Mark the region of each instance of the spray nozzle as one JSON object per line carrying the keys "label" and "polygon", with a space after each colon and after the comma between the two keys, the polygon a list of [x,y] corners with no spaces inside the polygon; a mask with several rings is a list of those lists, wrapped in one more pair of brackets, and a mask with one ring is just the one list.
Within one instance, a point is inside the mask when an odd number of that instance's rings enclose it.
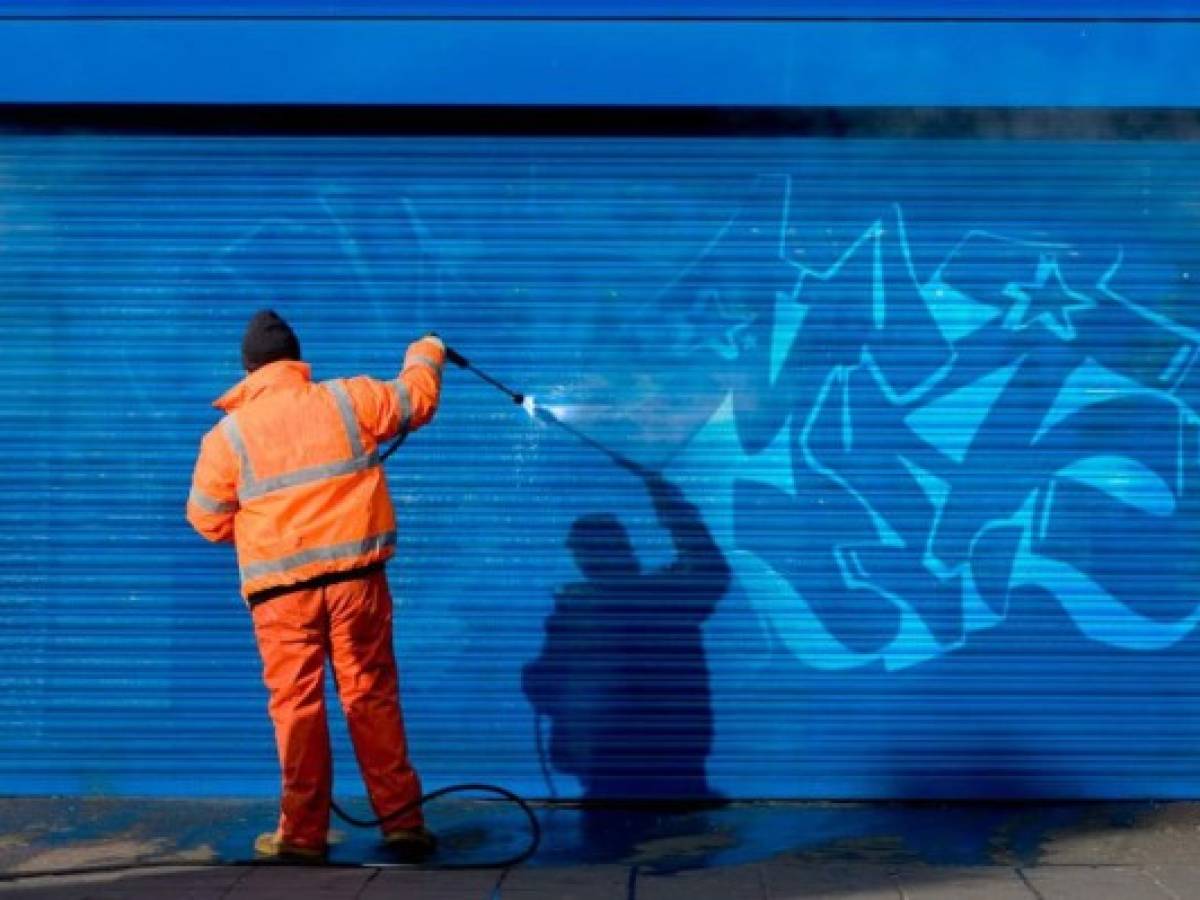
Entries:
{"label": "spray nozzle", "polygon": [[468,360],[454,349],[446,345],[446,358],[455,365],[462,368],[471,368],[470,364]]}

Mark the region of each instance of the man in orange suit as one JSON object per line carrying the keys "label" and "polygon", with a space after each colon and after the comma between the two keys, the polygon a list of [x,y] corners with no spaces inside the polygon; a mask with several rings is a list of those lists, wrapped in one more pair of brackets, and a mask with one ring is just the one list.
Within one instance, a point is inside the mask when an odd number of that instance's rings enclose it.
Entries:
{"label": "man in orange suit", "polygon": [[260,857],[319,862],[326,856],[332,785],[332,768],[323,683],[326,661],[331,664],[359,764],[375,814],[383,819],[384,843],[406,860],[427,857],[436,846],[418,807],[402,811],[421,796],[420,782],[407,754],[392,636],[392,603],[384,568],[395,547],[395,517],[379,455],[379,444],[429,424],[438,406],[446,350],[432,333],[410,345],[399,377],[386,382],[364,376],[313,383],[294,331],[275,312],[264,309],[251,318],[241,346],[246,377],[213,404],[227,414],[203,439],[187,506],[187,519],[207,540],[235,543],[243,593],[253,618],[282,771],[281,813],[277,830],[258,837],[254,849]]}

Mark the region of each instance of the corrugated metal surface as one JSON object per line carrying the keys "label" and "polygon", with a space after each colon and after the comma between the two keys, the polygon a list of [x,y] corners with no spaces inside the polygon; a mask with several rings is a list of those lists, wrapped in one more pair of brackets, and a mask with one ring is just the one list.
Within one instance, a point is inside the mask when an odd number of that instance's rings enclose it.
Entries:
{"label": "corrugated metal surface", "polygon": [[[697,512],[675,499],[666,520],[699,567],[683,579],[642,484],[598,453],[524,414],[465,373],[450,371],[439,421],[406,445],[390,471],[403,536],[390,576],[399,600],[397,643],[414,754],[430,786],[464,778],[498,781],[534,795],[921,796],[1193,796],[1199,793],[1197,623],[1196,233],[1200,154],[1191,144],[934,141],[56,137],[4,137],[0,156],[0,792],[273,793],[277,777],[254,649],[228,549],[205,546],[181,517],[198,438],[217,418],[207,404],[237,377],[239,333],[251,311],[270,303],[292,320],[318,376],[393,372],[409,338],[435,327],[470,357],[619,452],[662,470]],[[587,513],[614,515],[650,573],[641,588],[584,588],[564,538]],[[351,791],[352,754],[338,737],[340,790]],[[619,541],[591,528],[603,556]]]}

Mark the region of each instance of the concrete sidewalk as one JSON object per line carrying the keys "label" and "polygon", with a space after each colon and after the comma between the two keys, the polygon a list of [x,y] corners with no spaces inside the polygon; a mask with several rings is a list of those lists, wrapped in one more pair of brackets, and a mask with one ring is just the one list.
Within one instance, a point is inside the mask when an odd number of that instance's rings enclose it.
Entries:
{"label": "concrete sidewalk", "polygon": [[721,869],[696,870],[666,875],[646,873],[635,867],[591,866],[515,870],[502,879],[499,872],[438,872],[372,868],[352,869],[228,866],[66,878],[39,878],[0,884],[0,896],[65,900],[161,900],[308,900],[315,897],[342,900],[647,900],[793,900],[828,897],[843,900],[1140,900],[1200,898],[1200,865],[1076,865],[945,867],[867,863],[816,863],[781,859]]}
{"label": "concrete sidewalk", "polygon": [[[231,864],[229,847],[239,847],[272,807],[258,802],[83,801],[21,798],[0,803],[0,896],[39,898],[168,898],[172,900],[306,900],[310,898],[464,900],[659,900],[773,900],[814,897],[909,900],[946,900],[1200,898],[1200,804],[742,804],[704,811],[542,809],[541,816],[548,837],[530,864],[514,870],[438,871],[379,867],[372,836],[347,836],[332,855],[338,866],[307,868]],[[434,823],[444,836],[442,861],[450,862],[519,847],[519,837],[498,809],[465,804],[440,810]],[[64,877],[22,877],[22,873],[137,861],[178,861],[204,867],[149,869]]]}

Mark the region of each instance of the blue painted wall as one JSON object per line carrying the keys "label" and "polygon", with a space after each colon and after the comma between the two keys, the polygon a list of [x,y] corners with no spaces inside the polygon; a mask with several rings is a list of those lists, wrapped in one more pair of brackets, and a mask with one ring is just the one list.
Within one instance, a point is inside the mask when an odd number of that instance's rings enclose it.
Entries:
{"label": "blue painted wall", "polygon": [[926,19],[958,20],[973,19],[1025,20],[1104,18],[1120,20],[1196,18],[1195,6],[1186,0],[994,0],[960,0],[952,6],[932,0],[442,0],[339,0],[204,0],[3,0],[0,4],[0,17],[69,17],[150,16],[160,18],[184,17],[337,18],[352,16],[375,16],[383,18],[557,18],[561,19],[668,18],[673,20],[762,18],[776,20],[886,18],[903,20]]}
{"label": "blue painted wall", "polygon": [[[207,404],[238,377],[238,340],[248,314],[270,303],[294,322],[317,376],[393,373],[407,340],[429,328],[608,447],[664,474],[662,522],[642,481],[544,421],[534,421],[466,374],[451,370],[437,424],[410,440],[389,471],[402,533],[390,580],[399,600],[396,635],[414,755],[430,786],[467,778],[498,781],[535,796],[684,795],[807,797],[959,796],[1180,797],[1200,794],[1197,718],[1198,528],[1196,217],[1200,154],[1188,143],[738,139],[7,137],[0,144],[0,416],[0,793],[272,794],[277,776],[255,653],[229,550],[204,545],[182,518],[198,438],[217,418]],[[647,574],[616,586],[588,584],[565,540],[582,526],[595,558],[632,548]],[[354,792],[351,753],[339,736],[339,791]]]}
{"label": "blue painted wall", "polygon": [[1177,4],[1141,5],[1096,3],[1056,4],[1034,14],[1023,5],[971,4],[958,20],[928,18],[930,5],[900,5],[894,18],[867,19],[882,4],[869,4],[842,18],[829,18],[828,4],[810,14],[731,17],[727,7],[707,17],[637,17],[623,8],[587,21],[567,13],[518,15],[520,4],[491,15],[388,15],[382,6],[369,5],[360,15],[323,15],[303,3],[291,17],[261,13],[180,17],[189,7],[170,4],[169,13],[62,15],[59,7],[31,14],[27,4],[0,18],[0,103],[149,103],[650,106],[919,106],[1192,107],[1200,95],[1200,73],[1188,62],[1200,56],[1200,19]]}

